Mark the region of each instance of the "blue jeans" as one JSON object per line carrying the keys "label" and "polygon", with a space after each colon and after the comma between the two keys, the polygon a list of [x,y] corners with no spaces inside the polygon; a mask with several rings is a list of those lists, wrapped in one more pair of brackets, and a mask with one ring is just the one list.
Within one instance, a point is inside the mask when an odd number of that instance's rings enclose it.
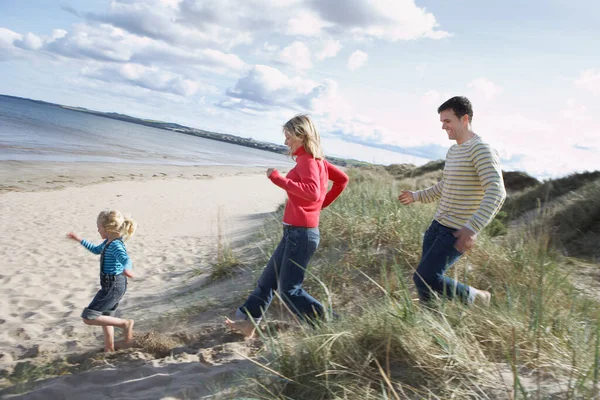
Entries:
{"label": "blue jeans", "polygon": [[255,319],[260,319],[271,303],[275,290],[279,290],[280,295],[290,309],[303,320],[309,319],[321,318],[324,313],[322,305],[302,288],[302,284],[309,261],[319,245],[320,238],[319,229],[289,226],[283,226],[283,237],[260,276],[257,286],[243,305],[236,313],[238,317],[245,316],[247,312]]}
{"label": "blue jeans", "polygon": [[90,304],[83,310],[81,317],[89,320],[93,320],[100,316],[114,316],[118,306],[127,289],[127,279],[123,274],[113,275],[105,274],[101,272],[100,277],[101,288],[97,293]]}
{"label": "blue jeans", "polygon": [[456,239],[453,234],[457,229],[449,228],[434,220],[427,230],[424,236],[423,245],[422,257],[415,273],[413,277],[421,302],[428,303],[432,297],[432,291],[440,294],[449,298],[453,298],[457,296],[466,303],[468,300],[470,287],[445,276],[446,271],[462,256],[454,246]]}

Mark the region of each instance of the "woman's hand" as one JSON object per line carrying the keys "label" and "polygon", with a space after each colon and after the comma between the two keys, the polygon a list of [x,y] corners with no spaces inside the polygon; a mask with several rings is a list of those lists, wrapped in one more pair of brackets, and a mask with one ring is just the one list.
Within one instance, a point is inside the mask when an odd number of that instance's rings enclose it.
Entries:
{"label": "woman's hand", "polygon": [[72,232],[68,232],[70,233],[67,233],[67,237],[78,242],[81,242],[82,240],[82,238],[78,235]]}
{"label": "woman's hand", "polygon": [[269,176],[270,178],[271,174],[276,170],[273,168],[269,168],[266,173],[268,178]]}

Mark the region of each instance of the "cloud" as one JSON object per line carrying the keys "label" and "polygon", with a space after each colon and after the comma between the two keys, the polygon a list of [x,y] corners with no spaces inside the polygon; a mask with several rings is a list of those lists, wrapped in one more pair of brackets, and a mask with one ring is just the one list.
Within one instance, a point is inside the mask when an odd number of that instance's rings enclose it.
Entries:
{"label": "cloud", "polygon": [[0,61],[8,60],[17,57],[20,50],[19,48],[15,46],[15,42],[22,40],[22,35],[8,29],[0,27]]}
{"label": "cloud", "polygon": [[330,25],[321,20],[318,16],[311,12],[303,11],[288,20],[286,27],[285,34],[296,36],[316,36],[321,34],[323,27]]}
{"label": "cloud", "polygon": [[129,2],[114,0],[110,4],[108,11],[104,13],[78,12],[79,14],[88,21],[112,25],[136,35],[164,41],[171,44],[191,47],[202,46],[220,45],[228,49],[240,44],[250,43],[252,39],[250,32],[230,26],[221,25],[216,17],[216,11],[223,2],[212,2],[216,7],[210,10],[198,5],[195,1],[184,0],[180,2],[144,1],[133,1]]}
{"label": "cloud", "polygon": [[425,105],[430,106],[439,106],[442,102],[442,94],[439,92],[435,90],[429,90],[421,96],[421,100]]}
{"label": "cloud", "polygon": [[[264,106],[279,106],[292,108],[297,108],[299,102],[302,98],[310,93],[318,84],[310,80],[297,77],[291,78],[286,75],[277,69],[266,65],[255,65],[247,74],[238,80],[235,86],[227,91],[227,96],[237,99],[245,101],[243,105],[248,107],[248,103],[255,103]],[[235,107],[236,103],[231,105]]]}
{"label": "cloud", "polygon": [[282,64],[288,65],[300,71],[306,70],[312,68],[313,66],[311,59],[311,52],[304,42],[296,41],[291,44],[283,49],[279,55],[277,56],[276,61]]}
{"label": "cloud", "polygon": [[331,0],[327,1],[315,0],[310,0],[309,3],[312,9],[316,11],[322,19],[333,24],[329,30],[366,38],[387,40],[393,42],[401,40],[413,40],[423,38],[440,39],[450,36],[448,32],[437,29],[438,25],[434,15],[426,12],[424,8],[417,7],[413,0]]}
{"label": "cloud", "polygon": [[347,66],[349,70],[353,71],[365,65],[368,59],[368,54],[360,50],[355,50],[350,56],[348,60]]}
{"label": "cloud", "polygon": [[560,110],[559,114],[565,119],[574,122],[578,122],[585,121],[591,119],[587,113],[589,107],[579,104],[574,98],[568,98],[565,106]]}
{"label": "cloud", "polygon": [[342,48],[341,41],[329,39],[322,42],[322,50],[316,53],[315,57],[318,61],[322,61],[328,58],[335,57]]}
{"label": "cloud", "polygon": [[70,32],[63,30],[54,30],[51,36],[45,37],[28,34],[16,40],[15,45],[26,50],[68,58],[93,60],[103,62],[127,63],[132,62],[151,65],[156,64],[170,66],[183,64],[197,66],[204,66],[216,73],[223,73],[229,70],[238,71],[247,68],[246,64],[236,55],[209,48],[191,49],[182,49],[154,39],[134,35],[122,29],[106,24],[76,24]]}
{"label": "cloud", "polygon": [[468,87],[474,90],[477,94],[483,96],[486,100],[491,100],[495,98],[502,93],[504,89],[490,80],[486,78],[481,77],[474,80],[468,83]]}
{"label": "cloud", "polygon": [[120,82],[154,91],[174,94],[182,96],[191,96],[200,91],[204,93],[217,93],[218,89],[209,85],[204,85],[199,82],[162,70],[156,67],[148,67],[138,64],[122,64],[124,65],[99,68],[86,68],[81,72],[84,76],[110,83]]}
{"label": "cloud", "polygon": [[600,70],[591,69],[587,69],[580,74],[579,78],[574,81],[575,85],[579,88],[586,90],[596,95],[600,95]]}

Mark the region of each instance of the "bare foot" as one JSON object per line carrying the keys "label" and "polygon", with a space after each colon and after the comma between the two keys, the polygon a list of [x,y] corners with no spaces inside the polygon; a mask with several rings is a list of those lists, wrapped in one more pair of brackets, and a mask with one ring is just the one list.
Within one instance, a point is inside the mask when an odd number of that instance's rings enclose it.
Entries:
{"label": "bare foot", "polygon": [[104,350],[105,353],[108,353],[115,352],[115,348],[113,347],[105,347]]}
{"label": "bare foot", "polygon": [[133,340],[133,334],[134,320],[128,320],[127,324],[124,330],[124,340],[125,344],[130,344]]}
{"label": "bare foot", "polygon": [[251,338],[254,336],[256,328],[252,321],[248,320],[234,321],[228,318],[227,317],[225,324],[231,329],[239,332],[243,334],[247,338]]}
{"label": "bare foot", "polygon": [[487,291],[481,290],[477,290],[475,301],[480,303],[481,305],[485,307],[489,307],[491,299],[491,293]]}

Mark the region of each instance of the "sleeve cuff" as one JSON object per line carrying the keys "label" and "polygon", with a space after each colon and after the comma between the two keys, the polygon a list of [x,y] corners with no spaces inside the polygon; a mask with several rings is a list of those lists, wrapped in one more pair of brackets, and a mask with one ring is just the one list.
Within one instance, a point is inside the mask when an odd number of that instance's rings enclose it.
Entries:
{"label": "sleeve cuff", "polygon": [[469,229],[475,233],[478,234],[479,232],[479,230],[473,227],[473,226],[470,222],[470,221],[465,224],[465,227]]}

